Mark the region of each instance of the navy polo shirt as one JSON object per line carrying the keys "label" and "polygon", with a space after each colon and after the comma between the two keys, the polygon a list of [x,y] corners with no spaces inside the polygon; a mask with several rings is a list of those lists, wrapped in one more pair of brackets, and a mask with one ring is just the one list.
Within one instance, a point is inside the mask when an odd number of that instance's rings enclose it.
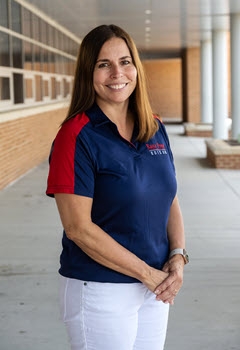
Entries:
{"label": "navy polo shirt", "polygon": [[[52,196],[56,193],[70,193],[93,198],[92,214],[92,221],[99,226],[120,244],[151,266],[160,270],[167,259],[169,252],[169,244],[167,234],[167,225],[170,207],[175,196],[177,187],[173,159],[167,134],[164,126],[159,120],[159,130],[147,143],[139,142],[134,139],[130,142],[121,137],[115,124],[108,119],[98,106],[94,105],[91,109],[67,121],[60,129],[54,141],[51,152],[47,191],[47,195]],[[59,273],[67,277],[89,281],[122,283],[138,282],[133,278],[112,270],[97,263],[87,255],[72,241],[71,242],[63,231],[62,248]]]}

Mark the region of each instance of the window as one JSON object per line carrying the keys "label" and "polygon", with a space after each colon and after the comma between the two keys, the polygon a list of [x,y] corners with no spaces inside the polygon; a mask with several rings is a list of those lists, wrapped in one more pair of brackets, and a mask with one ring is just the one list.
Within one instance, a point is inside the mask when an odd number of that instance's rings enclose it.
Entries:
{"label": "window", "polygon": [[40,20],[40,28],[41,38],[41,42],[45,44],[48,44],[48,26],[46,22],[42,20]]}
{"label": "window", "polygon": [[13,67],[18,68],[23,68],[23,55],[22,44],[22,40],[19,39],[15,37],[13,37],[12,40],[12,53],[13,63]]}
{"label": "window", "polygon": [[20,33],[22,32],[21,17],[21,6],[19,4],[12,0],[11,3],[11,29],[16,32]]}
{"label": "window", "polygon": [[22,74],[14,73],[13,75],[14,93],[14,104],[19,104],[24,102],[23,91],[23,76]]}
{"label": "window", "polygon": [[31,28],[33,39],[34,39],[40,42],[41,41],[40,28],[40,19],[34,14],[32,14]]}
{"label": "window", "polygon": [[33,69],[37,71],[41,71],[42,67],[42,48],[37,45],[33,45]]}
{"label": "window", "polygon": [[0,107],[5,110],[9,109],[15,105],[41,103],[58,101],[69,98],[72,85],[76,61],[75,57],[79,48],[79,43],[70,38],[66,32],[54,26],[54,23],[46,18],[40,18],[33,8],[29,9],[25,8],[24,1],[6,0],[0,0]]}
{"label": "window", "polygon": [[1,26],[9,28],[8,13],[8,0],[0,0],[0,24]]}
{"label": "window", "polygon": [[23,42],[24,58],[24,69],[31,70],[33,70],[33,49],[32,44],[26,41]]}
{"label": "window", "polygon": [[0,31],[0,66],[10,66],[10,59],[9,42],[9,35]]}
{"label": "window", "polygon": [[42,49],[42,71],[47,72],[49,71],[49,51],[44,49]]}
{"label": "window", "polygon": [[8,77],[0,77],[0,101],[9,100],[10,100],[10,78]]}
{"label": "window", "polygon": [[22,33],[27,37],[31,38],[32,36],[32,25],[31,21],[32,15],[31,17],[31,12],[24,8],[22,10]]}

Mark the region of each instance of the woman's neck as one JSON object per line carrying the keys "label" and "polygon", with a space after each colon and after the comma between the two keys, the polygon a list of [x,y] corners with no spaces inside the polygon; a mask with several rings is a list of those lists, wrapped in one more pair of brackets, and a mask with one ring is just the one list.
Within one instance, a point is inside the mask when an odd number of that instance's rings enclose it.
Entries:
{"label": "woman's neck", "polygon": [[120,104],[113,104],[115,105],[99,103],[97,102],[99,106],[106,116],[116,125],[119,132],[122,137],[129,141],[131,141],[133,131],[134,127],[134,118],[133,114],[129,111],[128,110],[128,103]]}

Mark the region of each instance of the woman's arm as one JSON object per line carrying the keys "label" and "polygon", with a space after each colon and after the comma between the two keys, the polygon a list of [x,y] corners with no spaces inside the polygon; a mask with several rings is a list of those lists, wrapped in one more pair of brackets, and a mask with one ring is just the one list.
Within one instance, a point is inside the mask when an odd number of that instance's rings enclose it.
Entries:
{"label": "woman's arm", "polygon": [[173,201],[171,207],[169,216],[167,229],[168,231],[168,236],[170,247],[170,251],[177,248],[185,248],[185,241],[184,226],[183,219],[178,199],[177,195]]}
{"label": "woman's arm", "polygon": [[97,262],[109,268],[137,279],[143,283],[152,291],[168,276],[168,273],[152,268],[135,255],[119,244],[98,226],[91,221],[92,198],[71,194],[55,194],[55,198],[62,223],[67,236],[71,240],[76,244],[88,255]]}
{"label": "woman's arm", "polygon": [[[180,289],[182,285],[183,281],[183,268],[185,264],[184,260],[182,255],[175,255],[166,262],[163,268],[163,271],[169,273],[169,277],[162,283],[156,288],[155,292],[158,300],[162,300],[166,302],[173,303],[174,298]],[[177,248],[185,248],[185,239],[183,218],[182,215],[177,195],[173,201],[171,207],[167,226],[170,251]]]}

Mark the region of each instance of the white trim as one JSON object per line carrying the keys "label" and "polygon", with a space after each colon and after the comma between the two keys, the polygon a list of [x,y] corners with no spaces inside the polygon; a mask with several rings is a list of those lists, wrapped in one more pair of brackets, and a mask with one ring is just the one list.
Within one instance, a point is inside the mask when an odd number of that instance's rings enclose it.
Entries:
{"label": "white trim", "polygon": [[18,73],[23,74],[29,77],[32,77],[36,75],[41,75],[43,78],[54,77],[58,80],[61,81],[63,77],[64,78],[69,81],[72,81],[74,77],[73,75],[69,75],[56,73],[46,72],[36,70],[32,70],[16,68],[4,66],[0,66],[0,72],[1,76],[11,76],[12,72],[14,73]]}
{"label": "white trim", "polygon": [[0,123],[27,117],[38,114],[42,113],[56,110],[66,108],[68,108],[69,104],[69,100],[65,100],[67,101],[48,103],[50,104],[46,104],[43,106],[38,106],[29,108],[24,104],[22,109],[19,108],[19,104],[14,110],[11,107],[11,111],[7,112],[0,113]]}
{"label": "white trim", "polygon": [[47,50],[61,55],[74,61],[78,60],[77,59],[76,56],[71,55],[67,53],[64,51],[54,48],[43,43],[41,43],[41,42],[18,33],[2,26],[0,26],[0,31],[5,32],[5,33],[18,38],[22,40],[38,46]]}

